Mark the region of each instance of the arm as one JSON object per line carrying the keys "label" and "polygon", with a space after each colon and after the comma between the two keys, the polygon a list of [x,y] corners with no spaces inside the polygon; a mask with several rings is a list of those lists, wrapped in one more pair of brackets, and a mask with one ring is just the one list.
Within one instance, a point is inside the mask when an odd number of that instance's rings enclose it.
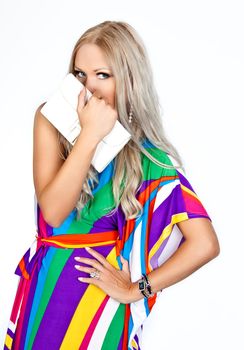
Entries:
{"label": "arm", "polygon": [[[214,229],[210,220],[206,218],[196,218],[179,222],[178,226],[186,240],[184,242],[169,259],[156,269],[152,271],[147,275],[152,288],[152,292],[156,293],[160,290],[168,287],[180,281],[188,276],[205,264],[216,257],[220,252],[219,243]],[[131,289],[131,296],[132,302],[142,299],[143,297],[138,288],[138,282],[133,282]]]}
{"label": "arm", "polygon": [[33,167],[33,173],[34,183],[37,199],[46,222],[55,227],[60,225],[65,218],[74,208],[79,198],[83,183],[88,171],[93,156],[99,141],[96,137],[92,138],[84,129],[80,134],[68,157],[65,161],[60,158],[59,154],[59,148],[57,136],[57,129],[41,114],[40,110],[43,104],[37,110],[35,115],[34,124]]}
{"label": "arm", "polygon": [[41,114],[40,110],[43,105],[38,108],[34,120],[34,136],[33,159],[33,174],[36,196],[43,215],[46,222],[57,228],[74,208],[79,198],[83,184],[89,170],[90,165],[98,144],[112,129],[117,119],[117,111],[102,99],[98,99],[94,94],[86,105],[85,102],[85,88],[79,93],[77,111],[82,129],[70,153],[65,161],[60,158],[59,153],[59,147],[57,135],[57,129]]}

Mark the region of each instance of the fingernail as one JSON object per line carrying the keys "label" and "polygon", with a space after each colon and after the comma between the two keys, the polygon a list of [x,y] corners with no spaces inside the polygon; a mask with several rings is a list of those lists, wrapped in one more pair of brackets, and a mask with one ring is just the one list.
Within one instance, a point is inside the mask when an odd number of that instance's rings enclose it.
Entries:
{"label": "fingernail", "polygon": [[77,269],[79,269],[80,266],[79,265],[75,265],[73,266]]}
{"label": "fingernail", "polygon": [[73,258],[77,261],[80,261],[80,258],[79,257],[75,257]]}
{"label": "fingernail", "polygon": [[88,247],[85,247],[86,250],[90,250],[92,248]]}
{"label": "fingernail", "polygon": [[82,277],[78,277],[79,282],[80,281],[83,281],[83,278]]}

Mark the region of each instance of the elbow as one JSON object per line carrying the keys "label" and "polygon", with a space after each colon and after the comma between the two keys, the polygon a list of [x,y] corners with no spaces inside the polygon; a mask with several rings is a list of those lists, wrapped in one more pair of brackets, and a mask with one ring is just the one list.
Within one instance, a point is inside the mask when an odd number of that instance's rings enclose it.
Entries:
{"label": "elbow", "polygon": [[54,228],[55,228],[59,227],[62,223],[61,220],[58,219],[57,215],[52,211],[50,212],[43,210],[42,213],[43,218],[46,223],[50,226]]}
{"label": "elbow", "polygon": [[220,247],[219,243],[217,239],[215,239],[205,244],[205,257],[207,261],[210,261],[217,257],[220,253]]}
{"label": "elbow", "polygon": [[217,257],[220,253],[220,247],[218,242],[216,245],[215,243],[210,251],[210,255],[211,259],[213,259]]}
{"label": "elbow", "polygon": [[60,212],[56,209],[55,211],[55,207],[52,203],[51,204],[49,199],[48,201],[46,200],[41,195],[38,199],[39,208],[43,218],[45,222],[46,223],[51,226],[51,227],[56,228],[60,226],[64,220],[64,218],[60,217]]}
{"label": "elbow", "polygon": [[60,226],[60,221],[59,223],[56,219],[55,221],[55,218],[50,218],[43,215],[44,221],[50,226],[54,228],[56,228]]}
{"label": "elbow", "polygon": [[62,224],[60,222],[54,221],[51,220],[50,222],[50,220],[45,222],[49,224],[47,225],[54,227],[52,228],[57,228]]}

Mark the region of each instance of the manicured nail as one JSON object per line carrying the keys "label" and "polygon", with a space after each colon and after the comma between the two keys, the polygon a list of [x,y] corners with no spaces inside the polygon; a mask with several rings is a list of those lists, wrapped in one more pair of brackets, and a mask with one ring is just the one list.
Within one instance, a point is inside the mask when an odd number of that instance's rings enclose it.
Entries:
{"label": "manicured nail", "polygon": [[77,261],[80,261],[80,257],[75,257],[73,258]]}
{"label": "manicured nail", "polygon": [[83,278],[82,277],[78,277],[79,282],[80,281],[83,281]]}
{"label": "manicured nail", "polygon": [[73,266],[77,269],[79,269],[80,266],[79,265],[75,265]]}
{"label": "manicured nail", "polygon": [[91,248],[89,247],[85,247],[85,249],[89,251]]}

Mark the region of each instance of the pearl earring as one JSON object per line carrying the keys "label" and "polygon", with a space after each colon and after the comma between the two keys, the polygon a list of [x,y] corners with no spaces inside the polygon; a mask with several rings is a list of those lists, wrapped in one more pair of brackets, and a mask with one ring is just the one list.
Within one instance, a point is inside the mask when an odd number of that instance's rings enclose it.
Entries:
{"label": "pearl earring", "polygon": [[130,108],[129,117],[129,123],[132,123],[133,113],[133,108],[131,104]]}

